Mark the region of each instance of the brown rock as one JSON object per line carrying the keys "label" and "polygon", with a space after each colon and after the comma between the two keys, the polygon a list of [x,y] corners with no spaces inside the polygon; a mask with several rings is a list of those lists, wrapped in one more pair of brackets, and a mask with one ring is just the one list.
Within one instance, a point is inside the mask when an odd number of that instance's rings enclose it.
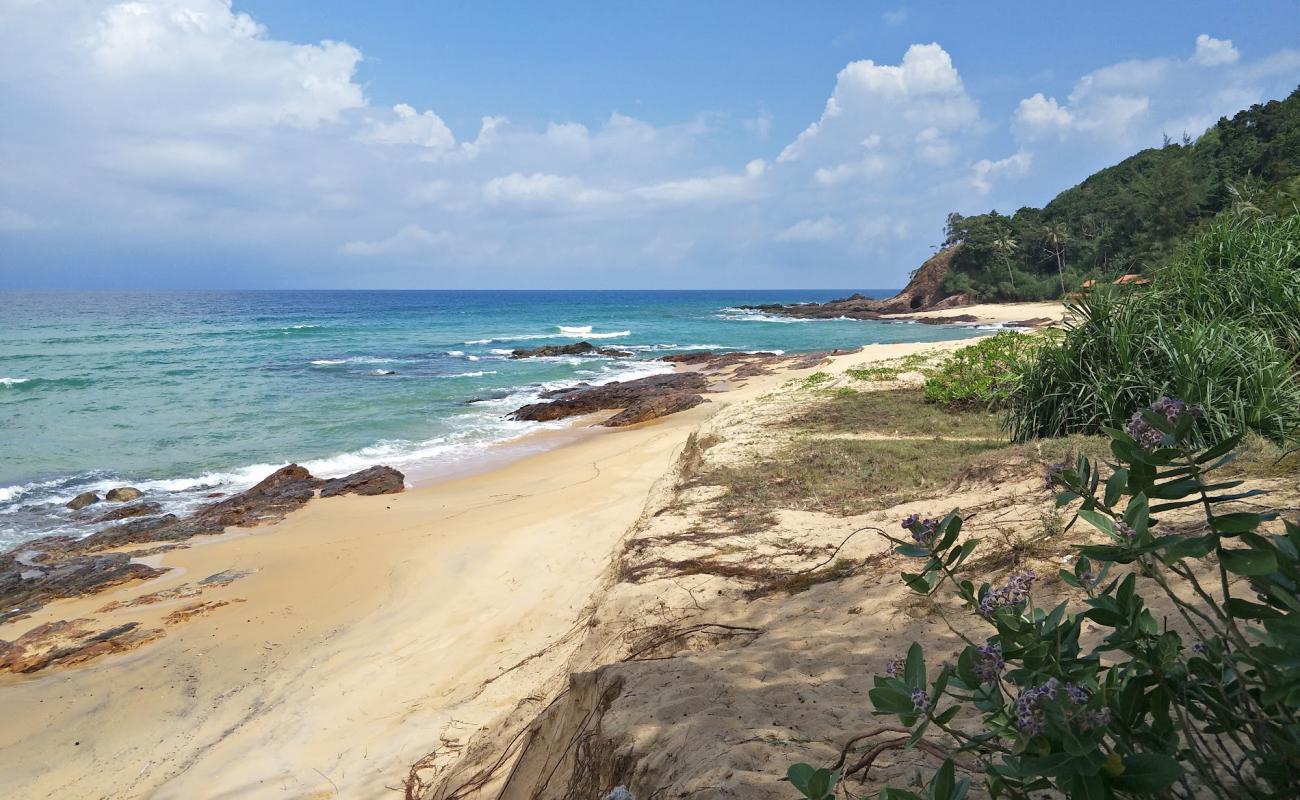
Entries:
{"label": "brown rock", "polygon": [[87,619],[61,620],[34,627],[12,642],[0,641],[0,670],[21,673],[35,672],[52,665],[81,663],[106,654],[128,650],[163,635],[160,629],[139,630],[139,622],[131,622],[94,633],[89,627],[92,621]]}
{"label": "brown rock", "polygon": [[321,487],[320,494],[322,498],[348,494],[367,495],[375,495],[399,493],[404,490],[404,474],[395,469],[387,466],[375,466],[338,479],[326,480]]}
{"label": "brown rock", "polygon": [[631,352],[608,348],[599,348],[586,341],[581,341],[576,343],[564,345],[549,345],[531,349],[525,348],[518,348],[512,351],[510,358],[517,359],[534,357],[581,356],[630,357]]}
{"label": "brown rock", "polygon": [[107,512],[93,520],[94,524],[120,520],[134,517],[158,515],[161,511],[161,505],[155,502],[145,502],[120,507]]}
{"label": "brown rock", "polygon": [[72,510],[78,510],[92,504],[100,502],[101,498],[95,492],[90,491],[79,494],[66,504],[66,507]]}
{"label": "brown rock", "polygon": [[612,409],[627,409],[635,404],[657,396],[683,394],[699,394],[708,390],[708,379],[696,371],[657,375],[638,379],[558,392],[552,401],[527,405],[510,414],[511,419],[527,421],[552,421]]}
{"label": "brown rock", "polygon": [[105,496],[105,500],[112,502],[125,502],[137,499],[142,495],[141,491],[133,487],[118,487],[108,491]]}
{"label": "brown rock", "polygon": [[689,409],[707,401],[700,395],[687,392],[672,393],[653,395],[636,401],[614,416],[601,424],[607,427],[619,427],[637,424],[670,414]]}
{"label": "brown rock", "polygon": [[77,596],[134,580],[140,580],[162,575],[164,571],[131,561],[131,555],[124,553],[111,553],[50,558],[48,553],[27,553],[0,555],[0,622],[40,606],[51,599]]}

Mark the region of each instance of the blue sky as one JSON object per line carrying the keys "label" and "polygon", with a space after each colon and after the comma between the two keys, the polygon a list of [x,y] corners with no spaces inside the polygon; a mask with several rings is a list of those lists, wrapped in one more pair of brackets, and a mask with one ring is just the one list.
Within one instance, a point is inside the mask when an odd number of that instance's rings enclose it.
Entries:
{"label": "blue sky", "polygon": [[1039,204],[1101,167],[1257,101],[1283,97],[1300,83],[1300,7],[1293,2],[1205,3],[454,3],[221,2],[217,0],[4,0],[0,10],[0,288],[300,287],[527,288],[895,287],[933,250],[946,214]]}

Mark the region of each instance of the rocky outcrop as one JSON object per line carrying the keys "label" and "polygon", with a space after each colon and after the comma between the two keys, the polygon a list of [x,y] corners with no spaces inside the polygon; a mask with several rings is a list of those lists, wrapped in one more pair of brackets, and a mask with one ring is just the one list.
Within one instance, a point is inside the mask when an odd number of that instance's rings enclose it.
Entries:
{"label": "rocky outcrop", "polygon": [[608,348],[600,348],[586,341],[581,341],[576,343],[564,345],[549,345],[536,348],[517,348],[512,351],[510,358],[517,359],[540,357],[573,356],[626,357],[632,356],[631,352]]}
{"label": "rocky outcrop", "polygon": [[144,502],[119,507],[109,511],[94,519],[93,522],[97,524],[143,516],[152,516],[161,514],[162,509],[160,504],[155,502]]}
{"label": "rocky outcrop", "polygon": [[0,621],[26,613],[52,599],[94,592],[122,582],[159,576],[162,571],[131,561],[131,553],[101,552],[119,546],[150,542],[173,542],[199,535],[222,533],[227,527],[247,527],[280,520],[316,496],[391,494],[404,490],[404,474],[389,467],[373,467],[339,479],[326,480],[315,477],[304,467],[292,463],[272,473],[250,489],[204,505],[185,519],[173,514],[158,515],[162,508],[153,502],[115,508],[94,521],[121,522],[82,538],[46,537],[0,555]]}
{"label": "rocky outcrop", "polygon": [[23,615],[53,599],[77,596],[130,581],[147,579],[163,574],[163,570],[132,562],[130,555],[123,553],[66,556],[32,549],[0,555],[0,622]]}
{"label": "rocky outcrop", "polygon": [[665,394],[657,394],[637,400],[603,423],[606,427],[622,427],[637,424],[692,408],[707,401],[699,394],[684,392],[674,392]]}
{"label": "rocky outcrop", "polygon": [[79,494],[67,503],[66,507],[72,510],[79,510],[87,506],[100,502],[101,498],[93,491],[88,491]]}
{"label": "rocky outcrop", "polygon": [[105,496],[105,500],[112,502],[127,502],[137,499],[142,496],[141,490],[133,487],[118,487],[108,491]]}
{"label": "rocky outcrop", "polygon": [[81,663],[106,654],[129,650],[163,635],[160,629],[140,629],[138,622],[131,622],[96,632],[89,627],[93,622],[88,619],[54,621],[37,626],[11,642],[0,640],[0,670],[18,673],[31,673],[55,664],[67,665]]}
{"label": "rocky outcrop", "polygon": [[338,479],[327,480],[321,485],[320,494],[322,498],[349,494],[368,495],[376,495],[400,493],[405,486],[403,473],[388,466],[375,466]]}
{"label": "rocky outcrop", "polygon": [[877,319],[885,315],[963,307],[972,303],[971,298],[964,294],[948,295],[943,290],[943,283],[948,274],[955,246],[939,251],[918,268],[905,288],[893,297],[881,300],[872,299],[856,293],[848,297],[828,301],[824,303],[772,304],[741,307],[778,316],[814,319]]}
{"label": "rocky outcrop", "polygon": [[[642,421],[697,405],[702,401],[701,393],[708,391],[709,381],[704,375],[694,372],[663,374],[628,381],[614,382],[598,386],[583,386],[549,392],[542,396],[552,398],[549,402],[536,403],[524,406],[511,414],[510,418],[523,421],[552,421],[607,410],[638,408],[631,416],[640,417],[635,421]],[[693,395],[699,397],[694,403],[686,400],[680,395]],[[623,420],[619,425],[634,424]],[[655,415],[655,408],[663,412]]]}

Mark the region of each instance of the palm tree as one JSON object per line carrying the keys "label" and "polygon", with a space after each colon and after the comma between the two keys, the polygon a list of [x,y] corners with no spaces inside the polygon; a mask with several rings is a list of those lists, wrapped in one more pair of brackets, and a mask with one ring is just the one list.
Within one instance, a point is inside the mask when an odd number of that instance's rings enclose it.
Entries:
{"label": "palm tree", "polygon": [[1069,239],[1069,232],[1062,223],[1054,223],[1043,227],[1043,234],[1046,241],[1050,246],[1050,252],[1055,256],[1058,266],[1058,274],[1059,275],[1063,296],[1066,292],[1063,275],[1063,263],[1064,245]]}
{"label": "palm tree", "polygon": [[1015,291],[1014,276],[1010,260],[1010,254],[1014,252],[1018,249],[1018,244],[1009,231],[1002,229],[992,243],[993,248],[1002,255],[1008,271],[1011,288]]}

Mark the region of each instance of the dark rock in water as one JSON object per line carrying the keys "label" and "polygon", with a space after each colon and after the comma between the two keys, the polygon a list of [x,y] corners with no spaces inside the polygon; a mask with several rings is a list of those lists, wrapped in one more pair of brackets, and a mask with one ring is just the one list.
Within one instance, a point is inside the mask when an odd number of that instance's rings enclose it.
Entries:
{"label": "dark rock in water", "polygon": [[619,427],[637,424],[691,408],[707,401],[700,395],[687,392],[675,392],[654,395],[637,400],[620,412],[601,424],[607,427]]}
{"label": "dark rock in water", "polygon": [[[682,372],[582,388],[555,394],[555,399],[549,402],[526,405],[509,415],[512,419],[526,421],[549,421],[587,414],[602,410],[627,409],[639,404],[642,409],[648,409],[647,403],[654,398],[685,394],[698,395],[708,390],[709,381],[704,375],[693,372]],[[689,407],[679,398],[662,404],[664,414]],[[642,421],[654,416],[643,416]],[[637,414],[642,417],[645,411]]]}
{"label": "dark rock in water", "polygon": [[404,490],[404,474],[395,469],[387,466],[375,466],[344,477],[325,481],[319,493],[322,498],[348,494],[375,495],[399,493]]}
{"label": "dark rock in water", "polygon": [[573,344],[563,345],[549,345],[531,349],[525,348],[518,348],[512,351],[510,358],[517,359],[534,357],[581,356],[628,357],[634,355],[630,352],[609,348],[599,348],[586,341],[581,341]]}
{"label": "dark rock in water", "polygon": [[101,523],[120,520],[134,517],[158,515],[161,511],[161,505],[155,502],[145,502],[124,506],[111,510],[95,519],[93,523]]}
{"label": "dark rock in water", "polygon": [[131,555],[124,553],[110,553],[72,556],[55,560],[42,553],[37,554],[35,563],[24,564],[12,553],[0,555],[0,623],[17,614],[28,613],[51,599],[71,597],[130,581],[150,578],[163,574],[163,570],[131,562]]}
{"label": "dark rock in water", "polygon": [[384,370],[376,370],[375,374],[379,376],[393,376],[399,374],[394,370]]}
{"label": "dark rock in water", "polygon": [[100,502],[101,498],[94,492],[88,491],[80,494],[75,497],[66,504],[66,507],[72,510],[78,510],[92,504]]}
{"label": "dark rock in water", "polygon": [[133,487],[118,487],[107,491],[104,499],[111,502],[127,502],[138,498],[143,495],[140,490]]}

